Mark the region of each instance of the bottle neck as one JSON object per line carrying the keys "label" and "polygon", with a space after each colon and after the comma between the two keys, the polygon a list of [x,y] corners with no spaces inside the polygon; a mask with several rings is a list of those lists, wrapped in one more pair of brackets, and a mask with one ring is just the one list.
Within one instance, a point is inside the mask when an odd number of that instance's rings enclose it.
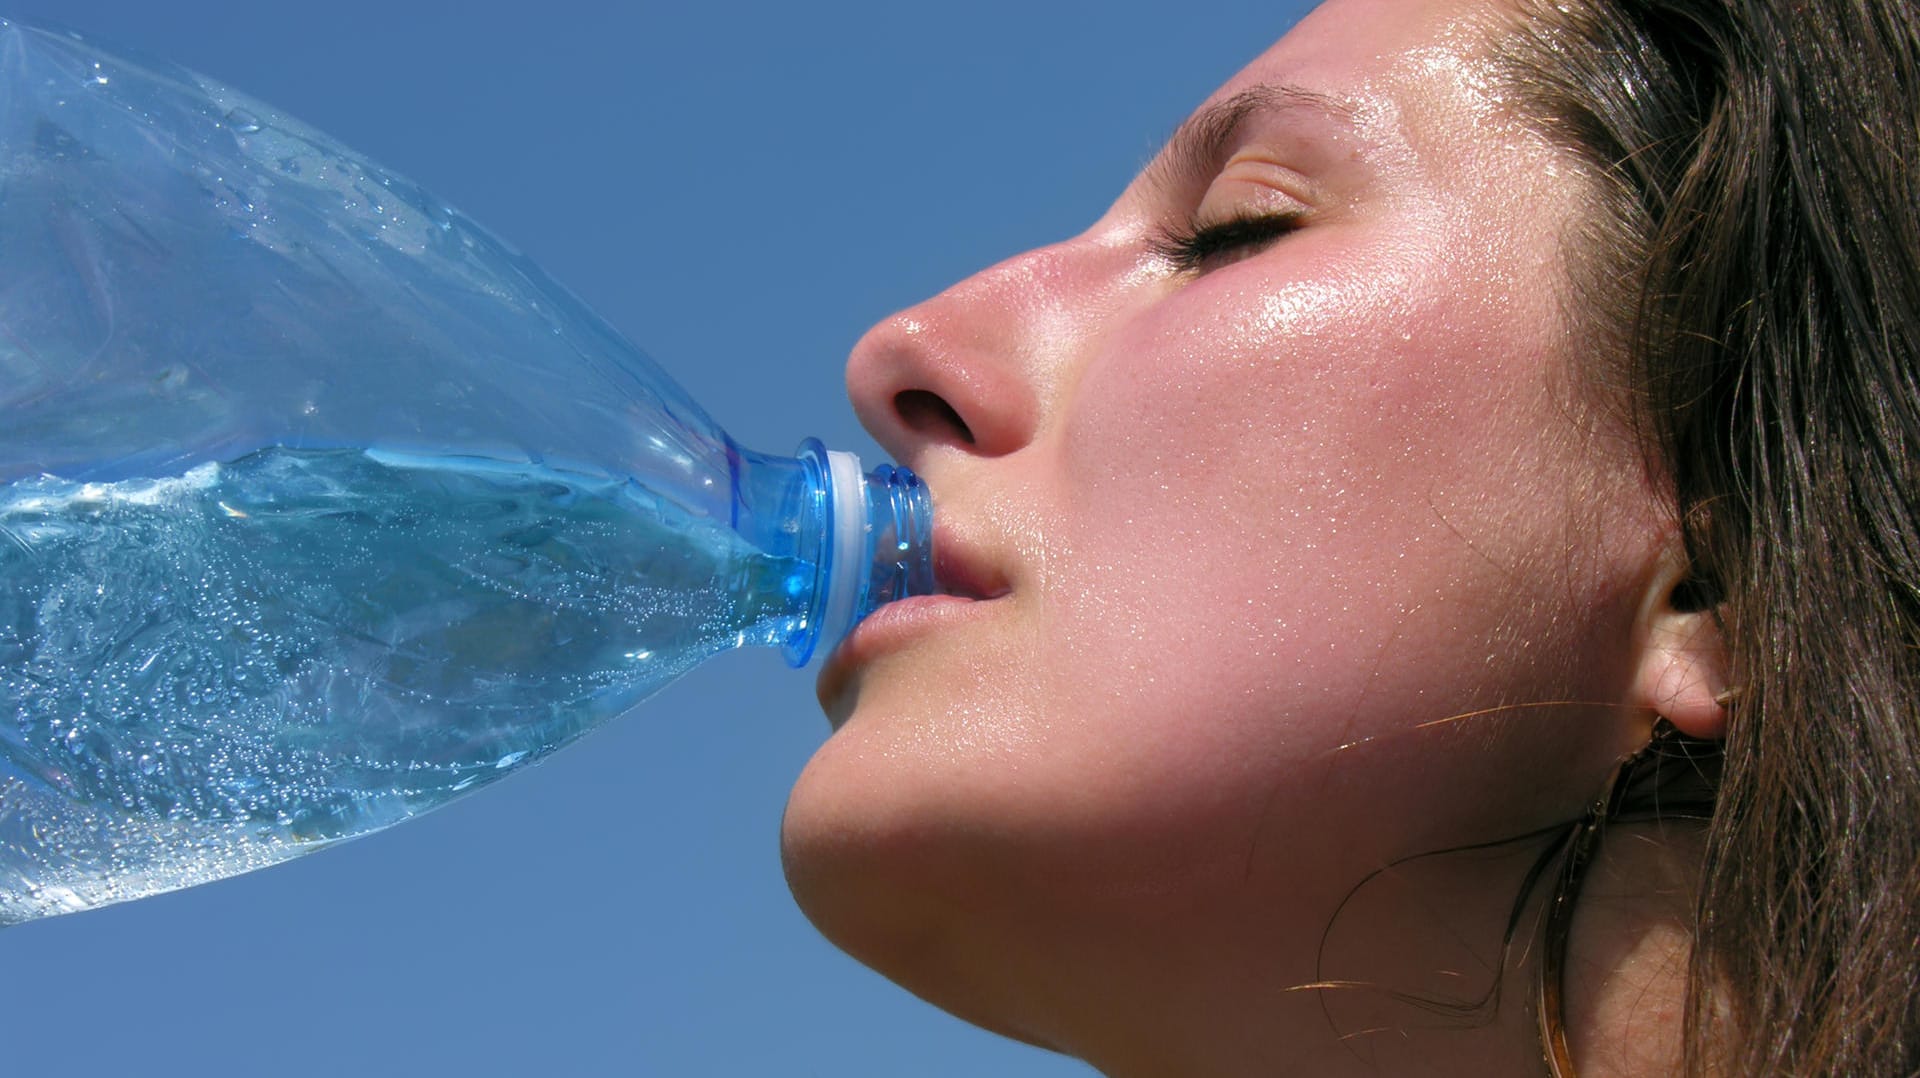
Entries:
{"label": "bottle neck", "polygon": [[909,469],[885,463],[864,474],[854,454],[826,450],[817,440],[808,439],[795,457],[769,457],[728,445],[734,484],[732,526],[764,553],[790,558],[811,569],[810,587],[803,569],[791,596],[791,628],[779,645],[790,666],[803,667],[816,652],[828,653],[859,621],[885,602],[934,592],[932,506],[929,489]]}
{"label": "bottle neck", "polygon": [[[932,594],[937,590],[933,556],[933,508],[930,490],[911,469],[885,462],[861,477],[861,491],[864,497],[867,543],[861,564],[866,566],[864,605],[856,606],[855,622],[880,605],[911,596]],[[859,461],[850,454],[844,454],[857,475]]]}

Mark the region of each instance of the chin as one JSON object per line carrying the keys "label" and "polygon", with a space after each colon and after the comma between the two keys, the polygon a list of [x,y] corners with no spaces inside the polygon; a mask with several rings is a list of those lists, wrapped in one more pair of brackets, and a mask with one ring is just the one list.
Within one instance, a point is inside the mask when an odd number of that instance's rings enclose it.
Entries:
{"label": "chin", "polygon": [[876,685],[809,763],[792,790],[782,828],[782,855],[789,886],[802,912],[834,946],[932,1004],[1001,1035],[1056,1049],[1062,1041],[1043,1019],[1085,971],[1116,959],[1115,941],[1163,937],[1177,951],[1170,914],[1244,887],[1245,842],[1227,840],[1219,805],[1179,804],[1134,787],[1106,800],[1087,796],[1087,783],[1070,781],[1062,745],[1017,744],[1009,728],[1035,716],[1005,716],[996,737],[966,718],[979,699],[966,698],[938,714],[910,709],[911,698],[886,698]]}
{"label": "chin", "polygon": [[876,779],[848,758],[858,753],[845,729],[817,753],[795,785],[782,822],[781,851],[787,881],[798,907],[825,938],[854,958],[936,1006],[998,1033],[1032,1040],[1030,1033],[1013,1027],[992,1003],[992,992],[965,959],[979,952],[981,881],[995,874],[976,864],[971,882],[955,863],[966,859],[930,817],[931,806],[903,804],[902,777]]}
{"label": "chin", "polygon": [[789,887],[799,908],[825,938],[848,955],[928,1003],[987,1031],[1045,1048],[1062,1050],[1051,1035],[1034,1024],[1033,1001],[1026,998],[1044,979],[1007,963],[1006,956],[1033,952],[1007,935],[1007,924],[978,887],[952,886],[953,872],[930,864],[925,850],[916,852],[904,830],[884,839],[872,834],[837,833],[808,820],[806,807],[791,805],[783,825],[782,854]]}

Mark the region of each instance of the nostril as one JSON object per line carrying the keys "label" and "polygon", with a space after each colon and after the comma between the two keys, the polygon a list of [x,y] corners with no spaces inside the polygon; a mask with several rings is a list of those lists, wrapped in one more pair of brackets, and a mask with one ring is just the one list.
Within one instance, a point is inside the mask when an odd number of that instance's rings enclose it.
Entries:
{"label": "nostril", "polygon": [[972,431],[956,410],[941,396],[931,391],[916,389],[898,392],[894,398],[894,408],[906,427],[917,434],[939,438],[952,437],[967,445],[973,445],[975,441]]}

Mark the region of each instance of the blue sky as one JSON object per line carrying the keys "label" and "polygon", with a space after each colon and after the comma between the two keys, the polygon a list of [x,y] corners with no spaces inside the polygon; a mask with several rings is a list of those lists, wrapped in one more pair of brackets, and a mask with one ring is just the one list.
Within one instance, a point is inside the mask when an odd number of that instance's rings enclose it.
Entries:
{"label": "blue sky", "polygon": [[[332,2],[302,5],[222,0],[12,0],[0,13],[62,24],[200,70],[302,118],[420,183],[520,247],[663,364],[745,445],[787,451],[807,435],[879,459],[844,400],[839,365],[866,325],[1007,254],[1076,232],[1093,219],[1189,108],[1298,18],[1303,4],[1240,2],[710,4]],[[189,891],[0,931],[0,1066],[7,1074],[1060,1076],[1089,1074],[1084,1066],[978,1032],[919,1002],[831,949],[792,907],[779,871],[776,831],[787,787],[828,729],[812,703],[811,680],[767,652],[724,656],[551,761],[405,826],[282,867]]]}

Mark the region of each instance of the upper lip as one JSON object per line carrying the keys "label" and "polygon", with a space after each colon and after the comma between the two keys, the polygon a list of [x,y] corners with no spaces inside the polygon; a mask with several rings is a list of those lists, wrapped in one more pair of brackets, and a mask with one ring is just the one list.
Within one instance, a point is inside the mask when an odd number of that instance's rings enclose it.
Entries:
{"label": "upper lip", "polygon": [[1006,594],[1012,589],[1007,577],[983,551],[974,545],[957,529],[937,526],[934,534],[933,555],[935,581],[938,591],[943,594],[979,600],[995,599]]}

